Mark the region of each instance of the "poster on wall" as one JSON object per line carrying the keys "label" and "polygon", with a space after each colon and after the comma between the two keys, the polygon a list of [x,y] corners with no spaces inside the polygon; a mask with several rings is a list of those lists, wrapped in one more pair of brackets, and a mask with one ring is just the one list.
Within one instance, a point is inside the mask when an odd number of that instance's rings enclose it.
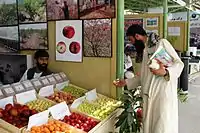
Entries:
{"label": "poster on wall", "polygon": [[47,23],[39,23],[35,24],[23,24],[19,25],[20,37],[20,49],[23,50],[29,50],[44,49],[48,49],[48,45],[47,41],[48,43],[47,32]]}
{"label": "poster on wall", "polygon": [[56,60],[59,61],[65,61],[78,62],[82,62],[82,21],[80,20],[64,20],[62,21],[56,21]]}
{"label": "poster on wall", "polygon": [[198,14],[193,13],[191,16],[190,23],[190,47],[197,47],[198,51],[200,48],[200,15]]}
{"label": "poster on wall", "polygon": [[79,9],[80,13],[79,15],[81,19],[90,19],[107,18],[114,18],[115,16],[115,0],[79,0]]}
{"label": "poster on wall", "polygon": [[17,52],[19,49],[19,43],[18,30],[18,26],[11,26],[7,27],[1,27],[0,30],[0,53],[8,53]]}
{"label": "poster on wall", "polygon": [[143,24],[143,19],[137,18],[139,19],[128,18],[126,20],[125,18],[124,25],[124,40],[125,38],[124,42],[125,44],[129,43],[128,38],[126,36],[126,32],[129,27],[134,24],[137,24],[141,26],[141,27],[145,26]]}
{"label": "poster on wall", "polygon": [[146,32],[148,35],[152,33],[156,33],[158,36],[159,34],[158,30],[146,30]]}
{"label": "poster on wall", "polygon": [[65,20],[74,19],[78,19],[78,0],[46,0],[47,2],[47,16],[48,20]]}
{"label": "poster on wall", "polygon": [[158,18],[147,18],[146,21],[146,27],[158,27]]}
{"label": "poster on wall", "polygon": [[31,23],[40,22],[44,22],[48,21],[46,19],[46,0],[17,0],[18,2],[18,15],[19,23]]}
{"label": "poster on wall", "polygon": [[0,0],[0,13],[1,11],[0,16],[0,26],[11,25],[16,25],[18,24],[17,13],[17,7],[16,0]]}
{"label": "poster on wall", "polygon": [[17,82],[19,82],[19,81],[23,75],[27,68],[27,56],[25,55],[14,55],[0,54],[0,82],[4,84],[5,86],[5,84],[9,84]]}
{"label": "poster on wall", "polygon": [[87,57],[112,57],[112,20],[110,19],[97,19],[93,20],[85,20],[84,23],[84,56]]}

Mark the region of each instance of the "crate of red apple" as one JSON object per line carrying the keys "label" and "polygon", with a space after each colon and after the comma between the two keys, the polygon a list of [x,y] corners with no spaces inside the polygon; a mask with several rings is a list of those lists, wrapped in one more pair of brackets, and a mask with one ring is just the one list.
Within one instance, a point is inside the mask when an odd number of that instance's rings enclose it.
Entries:
{"label": "crate of red apple", "polygon": [[[5,107],[5,109],[0,108],[0,118],[1,118],[0,120],[2,124],[1,126],[6,129],[12,130],[12,129],[16,132],[18,132],[14,130],[18,130],[19,133],[21,129],[22,128],[28,125],[29,117],[39,112],[35,111],[37,110],[31,109],[27,106],[25,105],[15,104],[13,105],[9,103]],[[14,127],[13,127],[11,126],[16,126]],[[17,127],[18,128],[14,128],[16,127]]]}
{"label": "crate of red apple", "polygon": [[94,128],[100,121],[94,119],[90,117],[88,117],[82,114],[73,112],[70,116],[65,116],[63,120],[60,120],[74,127],[82,130],[86,132],[88,132]]}

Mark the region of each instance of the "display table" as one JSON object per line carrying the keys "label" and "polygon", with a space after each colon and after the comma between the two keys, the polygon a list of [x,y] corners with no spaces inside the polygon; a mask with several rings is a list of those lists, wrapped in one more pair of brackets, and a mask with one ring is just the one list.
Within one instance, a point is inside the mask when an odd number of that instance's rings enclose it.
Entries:
{"label": "display table", "polygon": [[[118,129],[115,129],[116,116],[117,118],[118,116],[122,111],[122,109],[118,109],[116,110],[106,119],[102,121],[95,127],[89,132],[87,133],[118,133]],[[22,129],[21,132],[17,131],[16,131],[7,125],[2,125],[2,123],[0,123],[0,133],[17,133],[15,132],[20,133],[29,133],[24,129]]]}

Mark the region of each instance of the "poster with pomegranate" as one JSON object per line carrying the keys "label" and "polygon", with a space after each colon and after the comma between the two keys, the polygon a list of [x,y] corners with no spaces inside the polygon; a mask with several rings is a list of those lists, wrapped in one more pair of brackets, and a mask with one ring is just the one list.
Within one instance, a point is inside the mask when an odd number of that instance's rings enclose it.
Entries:
{"label": "poster with pomegranate", "polygon": [[79,15],[81,19],[91,19],[108,18],[114,18],[115,16],[115,0],[79,0],[79,11],[80,11]]}
{"label": "poster with pomegranate", "polygon": [[84,23],[84,56],[87,57],[112,57],[112,20],[110,19],[97,19],[93,20],[85,20]]}
{"label": "poster with pomegranate", "polygon": [[50,20],[65,20],[78,19],[78,0],[46,0],[47,2],[47,19]]}
{"label": "poster with pomegranate", "polygon": [[82,20],[65,20],[61,21],[56,21],[56,60],[59,61],[65,61],[78,62],[82,62]]}

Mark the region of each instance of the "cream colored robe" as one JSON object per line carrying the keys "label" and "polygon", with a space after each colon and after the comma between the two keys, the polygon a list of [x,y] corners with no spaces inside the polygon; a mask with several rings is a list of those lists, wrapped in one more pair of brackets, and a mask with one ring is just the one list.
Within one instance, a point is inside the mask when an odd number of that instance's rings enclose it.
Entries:
{"label": "cream colored robe", "polygon": [[[127,85],[128,89],[132,89],[140,85],[142,86],[142,94],[144,102],[143,105],[143,133],[178,133],[178,109],[177,88],[177,81],[183,69],[184,65],[172,46],[171,45],[166,39],[161,39],[158,45],[163,45],[164,47],[167,51],[174,59],[174,64],[170,67],[167,68],[169,72],[170,78],[169,82],[165,80],[164,77],[159,77],[152,74],[147,64],[149,58],[148,56],[148,52],[150,49],[146,47],[144,51],[142,66],[141,71],[141,77],[137,77],[132,79],[128,79],[127,81]],[[156,48],[158,47],[157,45]]]}

